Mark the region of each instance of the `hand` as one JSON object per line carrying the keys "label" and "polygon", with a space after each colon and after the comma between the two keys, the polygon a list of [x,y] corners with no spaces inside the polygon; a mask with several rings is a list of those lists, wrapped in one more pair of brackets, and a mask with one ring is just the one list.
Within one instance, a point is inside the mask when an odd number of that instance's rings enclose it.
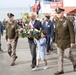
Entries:
{"label": "hand", "polygon": [[71,48],[75,47],[75,44],[73,43],[72,42],[70,46]]}
{"label": "hand", "polygon": [[36,40],[35,36],[33,39]]}
{"label": "hand", "polygon": [[57,44],[55,42],[54,44],[57,49]]}
{"label": "hand", "polygon": [[13,40],[13,43],[15,43],[15,40]]}

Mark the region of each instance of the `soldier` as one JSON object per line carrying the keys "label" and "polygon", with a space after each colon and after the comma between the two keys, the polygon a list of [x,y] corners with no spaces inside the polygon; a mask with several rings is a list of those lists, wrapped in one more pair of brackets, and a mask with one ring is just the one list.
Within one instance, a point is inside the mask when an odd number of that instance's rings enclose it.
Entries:
{"label": "soldier", "polygon": [[55,21],[55,35],[56,33],[55,38],[55,42],[57,45],[58,61],[58,71],[54,74],[56,75],[63,74],[64,73],[63,68],[63,59],[64,53],[66,57],[69,58],[73,65],[73,68],[75,72],[76,70],[76,65],[75,58],[74,60],[71,50],[71,47],[72,49],[75,45],[75,38],[74,27],[71,21],[64,17],[64,9],[60,8],[56,8],[55,10],[57,14],[58,19]]}
{"label": "soldier", "polygon": [[18,28],[16,21],[14,21],[14,14],[10,13],[7,14],[7,15],[9,19],[8,20],[6,23],[6,34],[7,48],[9,56],[13,59],[12,60],[11,66],[14,66],[15,64],[15,62],[17,58],[16,53],[16,49],[18,38],[17,28]]}

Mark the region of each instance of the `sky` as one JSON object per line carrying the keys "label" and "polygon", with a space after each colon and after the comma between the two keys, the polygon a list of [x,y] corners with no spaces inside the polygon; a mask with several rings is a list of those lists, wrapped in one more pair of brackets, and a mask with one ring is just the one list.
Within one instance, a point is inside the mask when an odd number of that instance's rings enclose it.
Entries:
{"label": "sky", "polygon": [[0,0],[0,8],[6,8],[19,7],[25,7],[32,6],[34,4],[34,0]]}

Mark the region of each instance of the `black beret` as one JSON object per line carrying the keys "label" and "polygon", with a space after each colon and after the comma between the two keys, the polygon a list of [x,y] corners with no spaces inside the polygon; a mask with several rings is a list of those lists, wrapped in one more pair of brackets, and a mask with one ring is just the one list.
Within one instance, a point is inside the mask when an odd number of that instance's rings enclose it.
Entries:
{"label": "black beret", "polygon": [[66,10],[62,9],[64,8],[59,8],[59,7],[55,9],[56,13],[60,13]]}
{"label": "black beret", "polygon": [[7,16],[10,18],[14,16],[15,15],[11,13],[7,13]]}
{"label": "black beret", "polygon": [[48,15],[44,16],[48,19],[50,19],[50,16]]}

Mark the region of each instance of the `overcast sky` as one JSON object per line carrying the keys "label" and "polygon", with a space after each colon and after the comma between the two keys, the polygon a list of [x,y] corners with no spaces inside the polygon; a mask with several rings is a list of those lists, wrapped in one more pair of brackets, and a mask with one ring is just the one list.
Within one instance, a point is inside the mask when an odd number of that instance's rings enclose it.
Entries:
{"label": "overcast sky", "polygon": [[11,7],[9,8],[14,7],[28,7],[30,4],[32,6],[34,4],[34,0],[0,0],[0,8],[7,8]]}

